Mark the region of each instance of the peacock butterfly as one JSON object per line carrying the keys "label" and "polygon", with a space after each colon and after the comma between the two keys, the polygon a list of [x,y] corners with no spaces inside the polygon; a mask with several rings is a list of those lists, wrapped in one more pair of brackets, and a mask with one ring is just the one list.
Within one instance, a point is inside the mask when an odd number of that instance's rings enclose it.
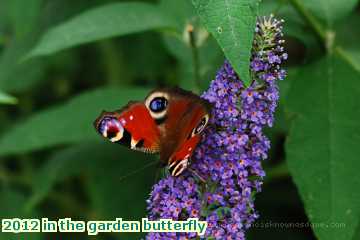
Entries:
{"label": "peacock butterfly", "polygon": [[168,166],[171,175],[176,176],[180,175],[189,165],[191,156],[200,140],[202,132],[208,124],[211,106],[208,102],[191,92],[178,88],[162,88],[150,92],[143,102],[137,101],[130,101],[126,106],[119,110],[112,112],[103,111],[99,117],[95,120],[94,125],[97,131],[104,137],[108,139],[112,142],[124,145],[132,149],[149,153],[159,153],[161,163]]}

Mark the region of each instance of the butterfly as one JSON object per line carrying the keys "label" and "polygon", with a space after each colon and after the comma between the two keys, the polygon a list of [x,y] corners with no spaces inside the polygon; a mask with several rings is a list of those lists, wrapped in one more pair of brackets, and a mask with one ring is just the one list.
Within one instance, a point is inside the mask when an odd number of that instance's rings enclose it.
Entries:
{"label": "butterfly", "polygon": [[134,150],[150,153],[160,153],[160,162],[165,166],[167,165],[172,176],[178,176],[189,166],[191,157],[201,138],[201,134],[208,124],[210,116],[211,107],[210,103],[191,92],[177,87],[175,88],[161,88],[150,92],[144,101],[131,101],[121,109],[116,111],[111,112],[103,111],[95,121],[94,126],[98,133],[112,142],[124,145]]}

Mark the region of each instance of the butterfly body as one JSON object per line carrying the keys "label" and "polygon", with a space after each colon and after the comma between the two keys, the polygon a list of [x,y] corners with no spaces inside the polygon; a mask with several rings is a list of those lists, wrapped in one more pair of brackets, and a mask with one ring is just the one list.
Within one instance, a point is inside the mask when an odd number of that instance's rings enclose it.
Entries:
{"label": "butterfly body", "polygon": [[135,150],[152,153],[160,153],[160,160],[164,165],[168,165],[170,171],[172,175],[177,176],[185,170],[194,151],[201,138],[201,133],[206,126],[208,122],[210,114],[210,104],[191,92],[178,88],[162,88],[151,92],[143,102],[129,102],[123,109],[113,112],[103,112],[96,120],[94,124],[98,132],[104,137],[113,142],[119,143]]}

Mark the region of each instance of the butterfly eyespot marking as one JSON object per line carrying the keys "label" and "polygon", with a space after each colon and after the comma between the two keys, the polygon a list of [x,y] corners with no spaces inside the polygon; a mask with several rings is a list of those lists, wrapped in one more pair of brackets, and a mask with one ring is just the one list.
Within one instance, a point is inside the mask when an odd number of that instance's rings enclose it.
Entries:
{"label": "butterfly eyespot marking", "polygon": [[149,107],[151,111],[156,113],[161,112],[165,110],[167,106],[167,100],[163,97],[158,97],[154,98],[150,103],[150,105]]}
{"label": "butterfly eyespot marking", "polygon": [[205,115],[200,121],[198,125],[193,129],[192,136],[199,134],[204,130],[209,120],[209,115]]}
{"label": "butterfly eyespot marking", "polygon": [[112,142],[116,142],[121,140],[123,138],[124,130],[123,126],[121,124],[118,120],[117,118],[113,117],[105,116],[99,123],[98,128],[98,132],[104,137],[108,139]]}
{"label": "butterfly eyespot marking", "polygon": [[151,115],[155,120],[159,120],[164,118],[166,115],[168,105],[168,101],[169,97],[167,93],[161,92],[154,92],[147,97],[145,101],[145,104]]}

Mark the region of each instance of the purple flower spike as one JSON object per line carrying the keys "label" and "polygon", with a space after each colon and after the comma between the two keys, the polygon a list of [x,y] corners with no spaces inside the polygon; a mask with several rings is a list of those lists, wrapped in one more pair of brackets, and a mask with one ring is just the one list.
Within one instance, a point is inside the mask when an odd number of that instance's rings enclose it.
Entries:
{"label": "purple flower spike", "polygon": [[[207,221],[208,225],[205,235],[200,238],[231,239],[245,239],[245,232],[258,217],[254,207],[254,195],[261,190],[262,180],[265,175],[260,161],[267,158],[267,153],[270,147],[270,142],[263,133],[264,127],[273,125],[275,111],[279,97],[278,89],[276,82],[285,78],[286,74],[285,70],[281,69],[281,63],[288,58],[282,46],[282,21],[276,20],[271,16],[258,19],[255,32],[250,69],[253,81],[247,89],[227,60],[226,61],[202,97],[213,104],[211,123],[204,133],[203,138],[194,155],[191,167],[192,171],[186,171],[179,177],[168,176],[160,181],[154,186],[148,201],[149,218],[153,219],[166,218],[171,218],[175,220],[185,220],[191,217],[195,217]],[[149,233],[146,239],[193,239],[197,237],[196,233]]]}

